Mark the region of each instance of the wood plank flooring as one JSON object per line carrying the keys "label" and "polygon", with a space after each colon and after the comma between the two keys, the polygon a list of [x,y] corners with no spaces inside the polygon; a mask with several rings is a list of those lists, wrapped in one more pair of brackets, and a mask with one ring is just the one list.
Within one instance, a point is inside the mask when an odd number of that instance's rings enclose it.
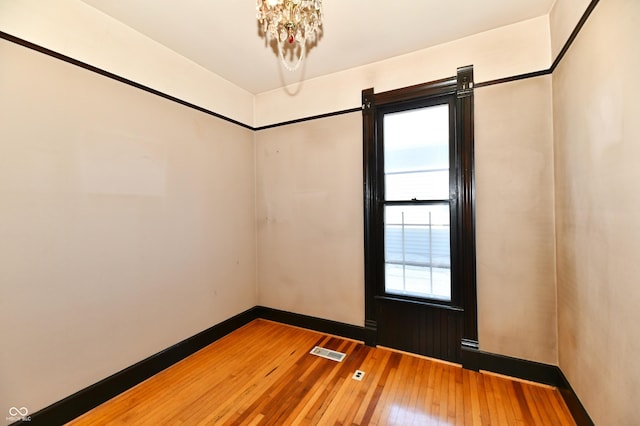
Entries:
{"label": "wood plank flooring", "polygon": [[[165,425],[425,425],[575,425],[558,391],[553,388],[465,370],[461,367],[380,348],[372,348],[356,342],[263,320],[256,320],[122,394],[69,423],[75,425],[136,424]],[[309,354],[310,350],[316,345],[346,353],[347,357],[340,363]],[[361,382],[351,378],[356,369],[366,372]]]}

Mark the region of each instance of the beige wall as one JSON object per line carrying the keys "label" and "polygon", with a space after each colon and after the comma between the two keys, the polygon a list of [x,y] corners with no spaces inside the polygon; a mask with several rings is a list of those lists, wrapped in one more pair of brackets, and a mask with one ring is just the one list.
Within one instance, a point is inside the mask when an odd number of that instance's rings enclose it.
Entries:
{"label": "beige wall", "polygon": [[637,0],[607,0],[600,2],[553,76],[556,185],[556,199],[558,271],[559,349],[560,366],[596,424],[607,425],[634,425],[638,423],[638,397],[640,390],[640,368],[636,358],[640,352],[638,329],[640,322],[640,261],[640,227],[638,220],[640,201],[638,162],[640,155],[640,109],[636,70],[640,68],[640,51],[637,46],[640,4]]}
{"label": "beige wall", "polygon": [[249,125],[253,125],[253,95],[149,38],[79,0],[0,0],[0,30],[38,45],[102,69]]}
{"label": "beige wall", "polygon": [[[479,331],[482,350],[553,364],[557,364],[555,261],[551,88],[551,76],[477,89],[475,106]],[[261,304],[280,309],[363,326],[364,314],[362,195],[362,117],[359,112],[256,132],[259,300]]]}
{"label": "beige wall", "polygon": [[475,82],[482,82],[547,69],[551,66],[549,23],[547,16],[543,16],[485,32],[454,41],[393,58],[302,82],[288,87],[256,95],[254,121],[256,126],[260,126],[352,108],[361,106],[361,89],[373,87],[379,92],[440,79],[455,75],[457,66],[474,65]]}
{"label": "beige wall", "polygon": [[[6,341],[19,342],[27,335],[29,344],[3,347],[0,395],[36,410],[256,304],[357,325],[364,322],[361,114],[355,113],[252,132],[2,41],[1,94],[2,161],[0,188],[3,241],[0,252],[3,265],[0,333]],[[6,0],[0,3],[0,25],[7,32],[247,123],[254,119],[253,98],[145,38],[78,1],[48,2]],[[542,17],[437,47],[304,83],[304,90],[293,98],[285,91],[256,96],[257,125],[358,106],[361,89],[372,86],[381,91],[453,75],[457,66],[476,63],[476,81],[541,70],[550,65],[548,24]],[[488,343],[481,348],[543,361],[549,360],[549,341],[539,337],[549,322],[538,323],[533,343],[520,348],[518,340],[507,343],[523,329],[510,327],[508,310],[503,315],[481,305],[480,328]],[[495,291],[518,274],[491,265],[479,297]],[[502,113],[491,101],[494,91],[486,88],[487,117]],[[548,308],[539,296],[529,310],[536,315]],[[509,143],[490,135],[489,152]],[[536,274],[519,285],[524,288],[538,285]],[[18,320],[26,305],[30,320]],[[526,100],[542,101],[525,91]]]}
{"label": "beige wall", "polygon": [[482,350],[551,364],[557,364],[554,211],[553,188],[553,136],[551,100],[551,76],[546,76],[476,89],[475,95],[476,227],[479,343]]}
{"label": "beige wall", "polygon": [[379,92],[455,75],[456,66],[475,65],[476,83],[546,69],[551,65],[549,18],[544,16],[524,21],[404,55],[294,84],[286,88],[253,95],[79,0],[0,0],[0,28],[5,32],[95,66],[249,125],[258,127],[360,106],[360,91],[367,87],[375,87]]}
{"label": "beige wall", "polygon": [[10,406],[26,406],[32,413],[215,324],[256,305],[253,132],[13,44],[0,39],[0,245],[0,408],[3,421]]}
{"label": "beige wall", "polygon": [[551,43],[551,50],[552,58],[555,60],[579,22],[592,0],[555,0],[552,8],[549,14],[549,20]]}
{"label": "beige wall", "polygon": [[[364,322],[362,268],[356,263],[362,255],[361,152],[361,116],[356,112],[346,126],[334,117],[257,133],[257,192],[260,302],[268,306],[359,325]],[[479,242],[483,248],[479,289],[480,308],[479,321],[482,349],[543,362],[557,363],[553,220],[551,92],[550,78],[530,83],[517,83],[511,89],[489,88],[478,91],[482,121],[476,121],[480,133],[482,161],[487,164],[481,177],[479,192],[503,209],[495,213],[487,206],[482,212]],[[372,87],[378,92],[437,79],[455,74],[456,67],[473,63],[477,82],[547,69],[551,63],[548,18],[541,17],[377,63],[341,72],[256,96],[255,123],[260,126],[359,106],[361,89]],[[535,256],[522,256],[505,261],[491,257],[508,249],[533,250]],[[330,152],[351,161],[351,169],[332,171]],[[348,196],[358,203],[346,203],[339,209],[322,202],[323,197]],[[513,182],[503,191],[493,191],[494,185],[504,182],[503,176],[495,173],[498,168],[512,174]],[[503,300],[524,295],[504,309],[496,310],[490,300],[494,295]],[[507,221],[519,230],[508,236],[496,232],[494,224]],[[312,194],[298,192],[296,181],[314,181]],[[518,121],[514,113],[523,105],[530,114],[523,114]],[[511,131],[519,131],[522,136],[516,145],[511,139]],[[506,193],[517,198],[496,200],[494,195]],[[320,164],[309,163],[319,153],[323,154]],[[337,257],[337,249],[349,251],[352,255]],[[281,148],[280,158],[268,153]],[[337,259],[343,259],[337,268],[330,265]],[[346,220],[353,229],[343,228]],[[298,161],[305,167],[293,167]],[[543,204],[532,205],[532,199]],[[334,134],[336,125],[340,133]]]}
{"label": "beige wall", "polygon": [[260,304],[274,308],[362,326],[364,322],[364,261],[362,175],[362,115],[358,112],[260,131],[256,133],[256,208],[258,231],[258,272]]}
{"label": "beige wall", "polygon": [[[252,132],[0,40],[0,334],[0,401],[28,406],[32,412],[256,304],[357,325],[364,324],[361,113],[353,113]],[[640,109],[632,101],[638,89],[632,71],[640,66],[639,50],[635,46],[640,5],[636,0],[602,0],[554,75],[477,89],[475,107],[479,333],[482,350],[553,364],[557,361],[597,424],[633,424],[640,376],[633,357],[640,349],[634,326],[640,321],[639,263],[640,231],[634,220],[640,207],[634,161],[640,152]],[[260,125],[358,106],[361,89],[372,86],[381,91],[453,75],[457,65],[476,64],[476,82],[547,69],[588,4],[588,0],[557,0],[548,19],[540,18],[422,51],[303,83],[303,87],[257,95],[254,116],[253,99],[112,22],[93,16],[82,2],[46,3],[29,0],[0,2],[0,23],[6,31],[128,77],[140,75],[143,83],[244,122]],[[92,58],[93,45],[113,39],[71,40],[75,30],[83,32],[95,24],[119,40],[104,57]],[[147,49],[156,60],[168,61],[170,73],[153,75],[148,57],[132,64],[128,59]],[[117,51],[124,39],[131,41],[132,50]],[[183,80],[166,79],[169,74],[191,76]],[[212,103],[207,93],[225,93]]]}

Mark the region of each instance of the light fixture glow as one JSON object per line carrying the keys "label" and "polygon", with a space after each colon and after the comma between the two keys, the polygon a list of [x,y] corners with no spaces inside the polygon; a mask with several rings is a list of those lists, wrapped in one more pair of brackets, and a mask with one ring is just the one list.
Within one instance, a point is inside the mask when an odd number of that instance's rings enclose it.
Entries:
{"label": "light fixture glow", "polygon": [[[322,0],[257,0],[257,18],[261,25],[268,42],[275,40],[281,61],[287,70],[294,71],[299,67],[305,55],[308,45],[315,43],[321,30],[322,22]],[[296,58],[291,64],[285,59],[284,50],[288,43],[291,48],[296,48],[291,54]]]}

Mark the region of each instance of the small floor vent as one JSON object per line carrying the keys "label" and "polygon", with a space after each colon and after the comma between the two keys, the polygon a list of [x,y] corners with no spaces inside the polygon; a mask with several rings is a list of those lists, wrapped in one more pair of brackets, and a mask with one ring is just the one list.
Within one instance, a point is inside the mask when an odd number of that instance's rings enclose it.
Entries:
{"label": "small floor vent", "polygon": [[332,350],[316,346],[310,351],[310,354],[316,355],[321,357],[335,361],[340,362],[345,358],[346,354]]}

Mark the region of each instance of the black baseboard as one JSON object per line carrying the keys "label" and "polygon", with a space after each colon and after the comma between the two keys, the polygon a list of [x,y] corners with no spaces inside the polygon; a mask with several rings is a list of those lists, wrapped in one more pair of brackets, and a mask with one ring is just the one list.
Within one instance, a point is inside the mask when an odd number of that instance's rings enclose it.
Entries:
{"label": "black baseboard", "polygon": [[[366,341],[367,328],[261,306],[256,306],[174,345],[30,415],[30,421],[23,421],[12,424],[37,425],[61,425],[72,420],[176,363],[248,323],[259,318],[361,341]],[[484,352],[468,346],[462,346],[462,367],[476,371],[483,370],[531,381],[555,386],[559,389],[578,426],[590,426],[594,424],[561,370],[555,366]]]}
{"label": "black baseboard", "polygon": [[577,425],[582,426],[593,426],[594,422],[590,417],[565,376],[560,368],[557,368],[560,382],[557,386]]}
{"label": "black baseboard", "polygon": [[265,319],[312,330],[360,341],[365,341],[365,328],[363,327],[319,318],[270,308],[261,306],[257,306],[256,311],[259,318]]}
{"label": "black baseboard", "polygon": [[72,420],[156,374],[257,318],[256,313],[258,309],[254,307],[176,344],[135,364],[30,415],[30,421],[20,421],[13,425],[61,425]]}
{"label": "black baseboard", "polygon": [[557,387],[578,426],[594,426],[593,422],[582,404],[559,367],[555,366],[481,351],[462,346],[462,353],[463,367],[469,369],[477,371],[481,370]]}
{"label": "black baseboard", "polygon": [[462,351],[463,367],[469,369],[476,371],[482,370],[535,382],[554,386],[558,386],[560,380],[556,366],[486,352],[476,349],[471,349],[463,346]]}

